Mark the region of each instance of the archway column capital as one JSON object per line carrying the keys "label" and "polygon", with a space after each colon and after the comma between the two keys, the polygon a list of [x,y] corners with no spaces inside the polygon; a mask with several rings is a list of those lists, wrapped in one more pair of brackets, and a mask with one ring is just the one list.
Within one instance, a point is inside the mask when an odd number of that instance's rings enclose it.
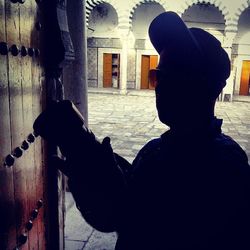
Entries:
{"label": "archway column capital", "polygon": [[119,32],[118,30],[120,37],[120,38],[122,42],[123,44],[123,42],[128,40],[130,32],[130,29],[128,28],[119,28]]}
{"label": "archway column capital", "polygon": [[227,31],[226,30],[224,39],[223,43],[223,47],[228,48],[232,48],[232,46],[234,39],[237,34],[237,32],[235,31]]}

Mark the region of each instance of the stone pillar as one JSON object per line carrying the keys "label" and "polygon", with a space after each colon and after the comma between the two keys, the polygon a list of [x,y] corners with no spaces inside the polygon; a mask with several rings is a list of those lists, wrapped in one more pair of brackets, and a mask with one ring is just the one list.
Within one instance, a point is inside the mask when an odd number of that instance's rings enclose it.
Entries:
{"label": "stone pillar", "polygon": [[75,59],[71,65],[64,70],[63,80],[65,87],[65,99],[69,99],[73,101],[76,106],[80,111],[84,117],[87,125],[88,117],[87,94],[87,38],[85,18],[85,1],[79,0],[72,1],[68,1],[67,9],[68,17],[69,30],[71,35],[73,45],[75,53]]}
{"label": "stone pillar", "polygon": [[[222,95],[221,100],[224,101],[225,97],[225,95],[229,95],[229,100],[232,101],[234,90],[234,89],[235,71],[233,66],[231,62],[231,72],[230,76],[227,80],[227,84],[226,85],[222,91]],[[226,31],[225,38],[224,37],[223,47],[228,54],[228,55],[231,61],[232,53],[232,47],[233,41],[236,35],[236,32],[232,31]]]}
{"label": "stone pillar", "polygon": [[120,32],[120,37],[122,45],[122,51],[120,60],[121,70],[120,88],[120,93],[122,94],[126,94],[127,92],[127,71],[128,53],[128,40],[129,30],[127,29],[121,29]]}

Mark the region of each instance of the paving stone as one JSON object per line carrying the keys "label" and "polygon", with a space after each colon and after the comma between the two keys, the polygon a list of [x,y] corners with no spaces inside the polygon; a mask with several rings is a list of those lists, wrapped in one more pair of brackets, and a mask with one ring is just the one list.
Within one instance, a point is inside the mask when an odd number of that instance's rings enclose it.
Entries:
{"label": "paving stone", "polygon": [[[110,136],[112,146],[115,152],[119,153],[131,163],[134,158],[143,145],[153,138],[158,137],[169,128],[161,123],[158,118],[155,106],[155,99],[153,91],[131,91],[125,96],[116,94],[90,93],[88,97],[89,103],[89,127],[101,141],[106,136]],[[72,206],[71,202],[67,212],[66,227],[67,245],[74,248],[67,248],[70,250],[78,249],[82,243],[86,242],[82,249],[87,250],[113,250],[115,245],[116,238],[116,234],[107,234],[98,232],[85,223],[75,206]],[[220,102],[216,104],[216,116],[223,119],[223,125],[222,130],[228,135],[234,138],[245,150],[250,160],[250,97],[248,102],[235,102],[231,103],[227,102]],[[75,240],[70,242],[68,239]]]}
{"label": "paving stone", "polygon": [[65,240],[65,250],[82,250],[83,248],[86,243],[81,241],[75,241],[69,240]]}
{"label": "paving stone", "polygon": [[66,240],[77,241],[83,241],[81,242],[88,240],[93,231],[93,228],[86,223],[84,219],[81,215],[79,211],[76,207],[75,203],[72,196],[70,192],[66,192],[66,208],[69,208],[66,210],[65,231],[65,238]]}
{"label": "paving stone", "polygon": [[115,249],[115,245],[117,238],[116,234],[114,233],[108,233],[104,234],[100,232],[96,231],[92,234],[92,235],[88,242],[84,247],[83,249],[86,250],[113,250]]}

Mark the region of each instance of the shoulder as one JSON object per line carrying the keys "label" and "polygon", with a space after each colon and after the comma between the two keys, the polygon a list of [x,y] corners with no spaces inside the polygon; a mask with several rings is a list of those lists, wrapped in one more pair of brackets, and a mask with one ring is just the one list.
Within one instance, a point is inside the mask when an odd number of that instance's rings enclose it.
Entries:
{"label": "shoulder", "polygon": [[225,135],[226,134],[222,134],[216,138],[214,142],[214,153],[217,166],[219,163],[220,169],[221,169],[232,175],[234,179],[240,178],[241,180],[245,179],[247,183],[249,183],[250,175],[250,167],[248,162],[248,158],[245,152],[238,143],[229,136]]}
{"label": "shoulder", "polygon": [[235,160],[248,163],[248,158],[245,152],[241,147],[234,139],[229,136],[224,134],[221,134],[215,138],[214,143],[215,149],[225,157],[229,158],[227,159]]}
{"label": "shoulder", "polygon": [[137,166],[140,162],[146,158],[150,158],[160,147],[161,142],[161,138],[155,138],[146,143],[138,153],[134,161],[133,162],[133,166]]}

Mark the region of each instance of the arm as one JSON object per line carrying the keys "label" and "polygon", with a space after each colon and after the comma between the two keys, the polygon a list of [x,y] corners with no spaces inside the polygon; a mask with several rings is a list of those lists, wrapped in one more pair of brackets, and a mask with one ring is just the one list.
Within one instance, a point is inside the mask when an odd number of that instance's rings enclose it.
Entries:
{"label": "arm", "polygon": [[108,232],[116,230],[119,223],[119,218],[121,213],[124,194],[126,187],[126,173],[125,169],[129,168],[129,163],[124,159],[113,152],[109,138],[105,138],[102,143],[97,140],[92,132],[87,129],[84,125],[84,120],[74,107],[72,103],[68,101],[62,101],[64,102],[54,103],[53,106],[43,112],[36,120],[34,124],[34,131],[50,142],[58,145],[62,153],[67,158],[65,162],[61,160],[59,164],[54,164],[60,167],[69,178],[69,187],[75,199],[78,208],[86,220],[88,222],[98,230]]}

